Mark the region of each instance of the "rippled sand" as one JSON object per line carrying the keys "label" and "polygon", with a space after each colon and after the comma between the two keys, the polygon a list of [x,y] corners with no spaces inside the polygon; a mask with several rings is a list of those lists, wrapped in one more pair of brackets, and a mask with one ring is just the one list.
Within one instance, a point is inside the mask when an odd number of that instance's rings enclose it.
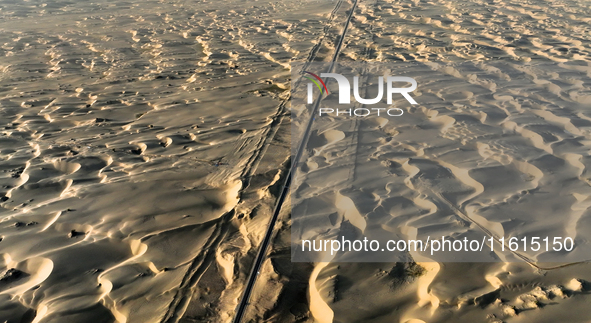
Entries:
{"label": "rippled sand", "polygon": [[[4,1],[0,13],[0,317],[6,322],[230,322],[288,166],[290,151],[289,89],[291,61],[330,61],[352,6],[353,1],[112,1],[86,2]],[[445,177],[465,189],[453,199],[436,189],[450,204],[502,225],[504,231],[520,230],[518,212],[539,212],[577,235],[587,232],[589,141],[589,85],[556,70],[527,73],[540,93],[517,89],[510,97],[496,95],[495,84],[475,80],[472,88],[448,89],[421,94],[426,98],[474,104],[477,109],[422,107],[407,112],[410,117],[399,123],[386,122],[363,144],[372,149],[374,161],[389,166],[393,189],[384,199],[401,206],[393,215],[429,210],[434,215],[458,216],[443,202],[431,209],[434,195],[420,189],[409,191],[404,183],[420,172]],[[591,319],[586,308],[591,277],[586,264],[545,271],[526,263],[304,263],[290,262],[289,209],[286,205],[277,226],[278,234],[260,273],[244,322],[585,322]],[[526,63],[534,61],[580,66],[579,72],[590,77],[590,11],[586,1],[399,2],[386,0],[357,1],[338,61],[412,62],[434,69],[453,63],[478,62],[486,73],[503,78],[487,61],[497,59]],[[346,142],[347,132],[336,128],[322,133],[327,139],[322,155]],[[369,215],[358,207],[361,217]]]}
{"label": "rippled sand", "polygon": [[[308,273],[304,278],[292,279],[281,291],[297,292],[296,283],[308,284],[309,314],[318,322],[585,322],[590,319],[579,306],[588,301],[589,282],[588,266],[577,262],[589,260],[586,250],[589,196],[591,192],[587,172],[591,119],[589,41],[589,9],[583,3],[461,2],[358,2],[339,62],[367,62],[391,63],[394,74],[415,77],[420,87],[412,95],[420,104],[406,108],[404,118],[318,118],[297,175],[302,186],[294,188],[292,199],[306,228],[294,239],[330,239],[352,230],[370,238],[384,231],[397,238],[414,239],[443,234],[462,237],[483,231],[492,236],[570,236],[579,244],[578,256],[551,257],[543,253],[478,255],[498,263],[437,263],[427,254],[412,253],[417,264],[319,263],[315,265],[289,264],[288,260],[276,256],[274,270],[291,277],[291,269]],[[325,207],[322,211],[307,209],[307,199],[317,199]],[[300,130],[305,128],[308,116],[296,105]],[[278,246],[283,247],[291,240],[285,229]],[[346,253],[322,259],[354,259]],[[278,311],[270,311],[288,322],[291,317]],[[337,92],[334,81],[328,91]]]}
{"label": "rippled sand", "polygon": [[[0,13],[0,78],[0,130],[1,205],[0,248],[2,270],[15,269],[5,273],[0,284],[0,318],[5,322],[76,322],[172,322],[181,319],[227,321],[233,312],[251,261],[250,247],[257,245],[274,198],[268,188],[277,181],[289,150],[288,131],[277,131],[286,120],[285,91],[289,83],[289,59],[306,54],[322,24],[318,18],[308,24],[297,17],[302,6],[261,1],[259,6],[238,1],[223,4],[212,2],[67,2],[22,1],[4,4]],[[288,27],[307,31],[309,35],[289,35]]]}

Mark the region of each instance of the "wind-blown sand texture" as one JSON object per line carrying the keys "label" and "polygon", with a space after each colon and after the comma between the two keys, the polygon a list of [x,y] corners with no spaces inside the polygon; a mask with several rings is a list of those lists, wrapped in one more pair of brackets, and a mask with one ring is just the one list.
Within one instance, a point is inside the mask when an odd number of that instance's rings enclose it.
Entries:
{"label": "wind-blown sand texture", "polygon": [[[9,322],[230,322],[288,166],[290,151],[288,106],[291,61],[329,61],[342,41],[339,60],[417,63],[483,61],[500,58],[520,62],[539,60],[558,63],[576,62],[582,73],[589,73],[590,14],[587,1],[540,2],[502,1],[300,1],[92,1],[3,1],[0,12],[0,160],[0,319]],[[586,322],[590,273],[588,264],[548,270],[524,263],[350,263],[294,263],[290,262],[289,207],[285,205],[269,257],[261,270],[243,322]],[[589,112],[572,113],[568,106],[542,101],[546,94],[524,101],[494,95],[494,84],[480,84],[479,90],[445,89],[431,95],[446,100],[478,100],[484,95],[491,104],[476,111],[443,111],[419,109],[403,124],[382,126],[396,141],[368,144],[402,181],[416,171],[451,169],[450,180],[466,183],[468,176],[483,186],[467,195],[478,196],[493,216],[514,200],[539,198],[546,202],[536,210],[557,218],[550,205],[570,209],[571,233],[585,232],[588,202]],[[589,106],[589,85],[546,72],[531,75],[548,94]],[[428,198],[419,196],[401,205],[400,213],[435,207]],[[323,133],[330,144],[343,136],[335,131]],[[335,206],[348,205],[347,194],[340,194]],[[523,184],[519,189],[506,181],[510,179]],[[510,133],[501,139],[487,134]],[[350,27],[341,40],[349,15]],[[542,182],[547,191],[535,192]],[[413,142],[403,135],[414,132]]]}
{"label": "wind-blown sand texture", "polygon": [[298,5],[261,1],[259,5],[237,1],[221,4],[217,2],[171,1],[113,2],[4,2],[0,13],[1,73],[0,126],[1,209],[0,246],[3,275],[0,284],[0,319],[10,322],[166,322],[205,320],[229,321],[235,307],[256,246],[265,227],[273,197],[269,190],[280,178],[282,165],[289,157],[289,138],[278,130],[286,115],[285,90],[289,83],[289,59],[307,54],[322,26],[320,18],[298,26],[303,35],[292,36],[288,31],[299,22]]}
{"label": "wind-blown sand texture", "polygon": [[[316,228],[305,231],[307,238],[333,238],[332,227],[351,227],[360,232],[369,232],[372,225],[407,238],[452,231],[485,230],[493,236],[523,234],[545,236],[569,236],[585,243],[587,236],[589,183],[586,174],[589,152],[589,78],[591,71],[589,60],[589,8],[582,3],[478,3],[423,2],[399,3],[380,1],[359,1],[339,61],[393,62],[404,67],[399,70],[424,85],[415,95],[421,103],[397,120],[336,118],[324,123],[317,120],[300,171],[306,179],[302,187],[294,189],[292,199],[304,196],[320,196],[324,202],[334,201],[331,209],[308,211],[305,221]],[[589,278],[587,265],[565,257],[561,263],[541,263],[543,256],[530,258],[530,265],[506,258],[510,263],[486,264],[434,263],[422,255],[413,255],[421,269],[412,264],[381,264],[321,263],[307,270],[315,281],[309,283],[307,295],[309,301],[323,299],[326,305],[310,304],[310,315],[317,321],[354,322],[588,322],[589,316],[569,308],[588,302]],[[287,276],[305,264],[290,264],[283,258],[275,257],[275,270]],[[276,245],[284,247],[290,239],[285,230]],[[272,310],[278,320],[289,321],[288,315]],[[286,294],[296,290],[293,283],[281,289]],[[479,72],[466,72],[466,62]],[[511,65],[504,69],[495,67],[500,62]],[[535,69],[536,63],[548,66]],[[382,221],[385,213],[390,221]],[[276,285],[267,284],[262,290]]]}

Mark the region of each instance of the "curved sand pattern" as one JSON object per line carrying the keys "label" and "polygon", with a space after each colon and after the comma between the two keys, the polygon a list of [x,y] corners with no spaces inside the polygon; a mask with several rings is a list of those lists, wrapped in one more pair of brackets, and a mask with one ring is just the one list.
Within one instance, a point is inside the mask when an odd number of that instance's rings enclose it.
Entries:
{"label": "curved sand pattern", "polygon": [[[252,4],[237,1],[230,12],[221,13],[216,3],[121,2],[88,4],[59,1],[45,4],[7,3],[0,14],[2,37],[0,76],[0,130],[0,249],[14,260],[0,268],[3,272],[15,266],[27,274],[1,291],[13,295],[17,290],[24,296],[1,299],[0,314],[1,321],[54,322],[163,322],[168,314],[177,321],[182,318],[231,317],[249,265],[249,249],[257,247],[275,197],[272,185],[280,180],[279,166],[289,157],[284,143],[275,146],[271,157],[261,158],[284,115],[283,102],[290,79],[285,67],[293,56],[306,57],[324,26],[305,14],[305,5],[265,4],[266,13],[253,24]],[[308,35],[291,35],[285,31],[291,28],[310,31]],[[274,18],[274,26],[265,23]]]}
{"label": "curved sand pattern", "polygon": [[[535,236],[569,236],[582,244],[587,231],[589,190],[588,171],[589,124],[586,80],[589,74],[588,27],[584,24],[590,11],[579,1],[569,2],[569,10],[557,3],[540,4],[505,1],[498,3],[452,3],[448,1],[401,3],[386,1],[360,2],[354,15],[347,43],[340,58],[344,61],[396,62],[400,67],[397,71],[418,78],[420,92],[413,93],[420,105],[405,111],[404,117],[377,127],[378,121],[370,121],[348,131],[338,145],[316,147],[314,176],[344,176],[343,165],[354,168],[347,179],[325,185],[307,174],[303,182],[310,187],[298,191],[297,203],[317,192],[347,192],[347,196],[354,196],[351,207],[367,220],[366,235],[378,229],[397,237],[411,238],[439,235],[438,226],[445,226],[460,237],[477,231],[494,237],[522,235]],[[569,305],[579,306],[589,300],[584,293],[565,294],[561,283],[573,285],[572,290],[580,290],[580,280],[589,280],[587,265],[574,265],[577,261],[589,259],[584,256],[562,258],[569,269],[542,263],[549,255],[530,251],[527,255],[534,266],[515,264],[516,255],[496,254],[494,259],[508,261],[502,266],[495,264],[443,264],[421,276],[411,288],[417,292],[417,299],[409,298],[395,309],[384,310],[373,302],[364,302],[362,306],[372,308],[374,315],[359,319],[345,298],[335,301],[324,298],[334,314],[333,321],[352,320],[367,322],[397,321],[404,322],[525,322],[570,320],[583,323],[590,318],[585,314],[567,314]],[[373,279],[358,272],[339,278],[368,286]],[[351,120],[331,118],[332,129],[350,129]],[[340,152],[350,149],[345,143],[357,146],[357,160]],[[381,289],[367,288],[356,291],[369,299]],[[334,293],[350,295],[345,286],[335,287]],[[415,260],[430,260],[422,255],[410,252]],[[383,268],[386,264],[367,264],[368,268]],[[327,238],[335,234],[328,225],[325,229]],[[322,218],[331,214],[319,212],[310,216]],[[383,291],[393,289],[384,282]],[[404,294],[405,288],[401,287],[395,291]],[[328,127],[319,122],[318,128]]]}
{"label": "curved sand pattern", "polygon": [[[274,131],[289,82],[286,70],[291,60],[329,60],[351,2],[230,1],[228,11],[218,2],[121,2],[75,3],[56,1],[45,3],[5,3],[2,12],[0,125],[1,239],[4,270],[17,267],[28,275],[12,282],[8,290],[21,296],[1,298],[0,317],[9,321],[56,322],[124,322],[229,321],[249,266],[249,250],[259,242],[280,174],[276,170],[288,154],[285,149],[261,163],[258,152],[266,150],[265,138]],[[373,230],[377,214],[385,217],[378,227],[398,237],[419,237],[440,232],[437,226],[447,226],[460,235],[479,229],[465,221],[466,215],[494,234],[568,234],[582,241],[588,229],[589,173],[589,94],[581,75],[589,75],[589,10],[586,2],[573,0],[540,4],[514,1],[476,2],[359,0],[339,60],[421,63],[406,72],[431,76],[419,82],[420,108],[405,110],[405,118],[388,123],[381,119],[324,128],[307,171],[316,186],[299,190],[302,195],[322,193],[338,217],[320,215],[324,231],[347,220],[366,233]],[[276,291],[277,296],[249,313],[258,321],[276,321],[445,322],[586,322],[586,312],[570,310],[587,307],[589,270],[583,265],[546,271],[515,263],[474,265],[429,263],[413,254],[428,271],[402,284],[395,264],[373,264],[340,270],[321,263],[312,268],[285,262],[286,240],[277,239],[259,289]],[[307,285],[310,299],[293,292]],[[352,184],[365,187],[376,178],[371,190],[351,189]],[[534,68],[539,61],[552,63],[549,68]],[[373,196],[369,203],[358,202],[363,194]],[[354,157],[360,147],[367,159]],[[534,205],[539,218],[528,217]],[[544,254],[531,255],[544,261]]]}

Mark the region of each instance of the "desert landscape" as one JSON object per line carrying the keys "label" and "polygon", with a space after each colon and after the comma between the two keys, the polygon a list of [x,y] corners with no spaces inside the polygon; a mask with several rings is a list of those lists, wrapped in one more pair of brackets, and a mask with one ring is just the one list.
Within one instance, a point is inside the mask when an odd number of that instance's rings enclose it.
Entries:
{"label": "desert landscape", "polygon": [[[233,0],[221,1],[151,0],[141,1],[100,0],[96,2],[7,0],[0,7],[0,322],[16,323],[365,322],[435,323],[440,322],[590,322],[591,283],[590,250],[591,162],[591,8],[586,0],[545,1],[485,0],[453,1],[335,0]],[[301,238],[319,239],[338,235],[344,230],[360,236],[393,236],[406,239],[437,235],[492,237],[523,235],[572,237],[576,245],[572,253],[516,252],[480,253],[460,259],[450,253],[437,258],[421,252],[403,253],[403,260],[373,255],[355,260],[345,253],[305,261],[293,253]],[[302,70],[323,72],[337,65],[374,66],[417,79],[416,105],[401,105],[403,117],[314,118],[312,107],[301,100],[307,85]],[[336,82],[327,82],[328,94],[317,101],[326,107],[336,95]],[[313,199],[322,199],[325,209],[304,208]]]}

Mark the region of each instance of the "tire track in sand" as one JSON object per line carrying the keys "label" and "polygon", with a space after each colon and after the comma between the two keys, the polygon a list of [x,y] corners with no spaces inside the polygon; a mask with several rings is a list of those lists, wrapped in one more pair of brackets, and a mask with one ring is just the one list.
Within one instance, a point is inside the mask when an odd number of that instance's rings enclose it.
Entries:
{"label": "tire track in sand", "polygon": [[[320,96],[315,102],[305,131],[293,161],[286,175],[271,219],[256,257],[245,288],[236,311],[233,323],[240,323],[247,308],[250,297],[261,267],[266,257],[269,244],[275,232],[274,227],[282,208],[285,199],[289,191],[292,171],[297,167],[297,163],[301,157],[310,135],[311,127],[314,119],[315,111],[319,108]],[[351,19],[357,6],[358,0],[354,0],[346,20],[343,30],[338,39],[328,72],[332,70],[341,50]],[[339,0],[331,14],[331,20],[335,17],[343,2]],[[319,42],[317,47],[312,48],[313,58],[321,45],[321,42]],[[325,33],[321,40],[325,39],[330,29],[330,25],[325,28]],[[310,56],[305,66],[311,63]]]}
{"label": "tire track in sand", "polygon": [[[183,278],[178,290],[161,322],[166,323],[176,323],[182,318],[190,303],[193,290],[209,267],[215,262],[216,251],[228,233],[230,221],[234,218],[235,210],[233,209],[222,216],[220,221],[215,225],[214,232],[206,244],[203,252],[197,255],[191,263],[189,268]],[[244,184],[239,193],[243,194],[249,186],[250,180],[266,152],[285,116],[286,107],[291,96],[287,96],[279,106],[276,112],[272,117],[272,121],[256,146],[255,152],[249,160],[240,177]],[[315,59],[324,39],[328,36],[333,21],[342,5],[343,0],[339,0],[331,13],[318,43],[311,49],[306,62],[306,66]],[[244,313],[250,293],[256,279],[254,273],[259,271],[255,262],[249,278],[247,287],[237,310],[234,322],[240,322],[241,318]],[[280,208],[276,207],[277,211],[271,220],[263,243],[268,244]],[[259,253],[262,262],[267,246],[262,244]],[[284,195],[289,184],[287,179],[280,197]],[[283,198],[280,198],[278,205],[282,204]],[[289,179],[289,173],[284,178]]]}

